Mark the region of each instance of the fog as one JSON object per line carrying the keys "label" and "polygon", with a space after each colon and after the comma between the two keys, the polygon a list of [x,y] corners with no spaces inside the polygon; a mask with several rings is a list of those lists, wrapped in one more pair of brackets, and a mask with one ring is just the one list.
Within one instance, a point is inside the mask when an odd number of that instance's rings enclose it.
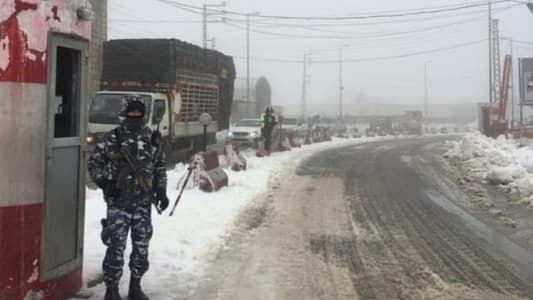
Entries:
{"label": "fog", "polygon": [[[310,53],[311,63],[308,67],[307,113],[338,114],[339,92],[339,49],[342,48],[343,63],[344,109],[345,114],[395,114],[407,108],[423,109],[424,99],[424,69],[427,64],[429,112],[435,115],[468,107],[475,116],[475,103],[488,101],[488,27],[487,6],[438,13],[404,17],[339,21],[273,20],[256,16],[250,16],[250,50],[251,56],[250,77],[266,76],[271,83],[273,104],[283,105],[287,114],[299,115],[302,90],[303,58],[305,53]],[[202,16],[156,0],[110,0],[109,5],[109,39],[126,38],[171,37],[202,45]],[[271,0],[267,1],[247,0],[228,0],[225,10],[246,13],[258,12],[262,15],[299,16],[351,16],[366,13],[377,15],[389,12],[402,12],[467,4],[480,4],[480,1],[418,0],[395,1],[391,0],[360,1],[346,0],[315,1],[303,0]],[[214,38],[216,49],[234,57],[239,78],[246,76],[246,43],[245,16],[225,15],[229,18],[242,20],[208,24],[208,39]],[[494,3],[493,17],[500,19],[500,36],[527,42],[533,41],[533,16],[527,8],[515,1],[503,2]],[[533,56],[533,44],[513,43],[515,57]],[[510,42],[501,40],[501,58],[510,51]],[[218,3],[186,0],[175,1],[196,6]],[[210,16],[210,20],[220,20],[219,16]],[[292,26],[281,27],[289,22]]]}

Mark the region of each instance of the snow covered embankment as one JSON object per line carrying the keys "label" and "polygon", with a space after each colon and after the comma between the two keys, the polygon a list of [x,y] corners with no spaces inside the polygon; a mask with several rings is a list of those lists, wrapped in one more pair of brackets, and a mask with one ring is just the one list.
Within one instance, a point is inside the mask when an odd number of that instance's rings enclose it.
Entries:
{"label": "snow covered embankment", "polygon": [[[335,139],[331,142],[310,145],[284,153],[275,153],[269,158],[255,158],[252,153],[247,154],[248,170],[240,173],[228,171],[229,186],[216,193],[209,194],[196,190],[186,190],[173,217],[168,217],[168,210],[162,217],[153,212],[154,233],[150,247],[150,269],[143,280],[143,285],[151,299],[184,299],[194,288],[201,277],[211,249],[219,247],[231,231],[234,222],[240,211],[260,194],[267,191],[269,178],[275,177],[282,169],[293,168],[300,162],[311,154],[330,148],[345,146],[376,139],[362,139],[353,140]],[[100,240],[100,219],[105,216],[105,206],[101,191],[87,190],[85,233],[84,279],[85,283],[101,276],[101,265],[105,250]],[[175,169],[169,171],[167,192],[172,204],[178,193],[177,182],[186,171],[186,165],[177,165]],[[126,294],[129,275],[127,264],[130,248],[129,244],[125,257],[124,275],[120,288],[122,294]],[[93,299],[102,299],[105,287],[101,284],[91,289],[94,294]]]}
{"label": "snow covered embankment", "polygon": [[506,191],[510,193],[518,193],[521,199],[520,203],[533,208],[533,142],[524,143],[518,140],[508,139],[502,136],[497,139],[489,138],[478,133],[465,135],[461,141],[447,142],[451,149],[444,156],[461,162],[471,176],[478,179],[482,179],[491,184],[498,185]]}

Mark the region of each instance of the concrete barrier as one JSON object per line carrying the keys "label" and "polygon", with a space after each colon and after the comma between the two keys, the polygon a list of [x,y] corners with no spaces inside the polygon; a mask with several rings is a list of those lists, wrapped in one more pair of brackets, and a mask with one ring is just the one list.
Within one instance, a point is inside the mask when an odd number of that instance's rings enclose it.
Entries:
{"label": "concrete barrier", "polygon": [[245,157],[240,153],[240,150],[238,145],[232,142],[227,142],[224,147],[224,154],[227,166],[232,170],[235,171],[242,171],[246,170],[247,166],[247,162]]}
{"label": "concrete barrier", "polygon": [[[209,150],[205,152],[200,152],[192,156],[191,165],[193,167],[192,180],[189,181],[188,188],[192,188],[199,187],[200,190],[207,192],[213,192],[217,191],[223,187],[228,185],[228,176],[220,166],[218,155],[217,151]],[[178,181],[178,190],[181,186],[181,183],[185,180],[186,174]]]}

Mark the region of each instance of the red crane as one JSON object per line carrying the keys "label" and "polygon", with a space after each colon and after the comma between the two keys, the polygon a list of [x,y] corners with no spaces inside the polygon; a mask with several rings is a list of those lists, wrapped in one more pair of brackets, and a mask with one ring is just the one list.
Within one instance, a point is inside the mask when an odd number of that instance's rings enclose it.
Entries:
{"label": "red crane", "polygon": [[506,115],[508,103],[511,73],[512,61],[512,55],[506,55],[504,64],[504,68],[500,94],[500,99],[498,103],[497,112],[497,122],[507,124]]}
{"label": "red crane", "polygon": [[481,126],[482,130],[487,136],[496,137],[503,134],[507,134],[508,130],[507,111],[510,83],[512,63],[512,55],[506,55],[504,64],[503,75],[499,98],[497,102],[491,104],[483,105],[481,107],[482,116],[482,120]]}

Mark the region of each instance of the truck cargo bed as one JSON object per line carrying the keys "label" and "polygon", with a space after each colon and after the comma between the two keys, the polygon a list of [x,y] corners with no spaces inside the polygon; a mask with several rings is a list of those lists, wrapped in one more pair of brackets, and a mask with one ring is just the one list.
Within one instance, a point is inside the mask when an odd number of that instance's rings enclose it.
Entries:
{"label": "truck cargo bed", "polygon": [[188,43],[174,39],[124,39],[120,40],[112,40],[104,43],[103,56],[102,89],[115,90],[138,90],[162,92],[169,92],[180,85],[184,97],[181,109],[182,121],[192,121],[201,113],[205,111],[210,112],[218,123],[220,129],[228,128],[233,96],[233,86],[235,78],[235,69],[232,57],[223,54],[217,51],[204,49]]}

